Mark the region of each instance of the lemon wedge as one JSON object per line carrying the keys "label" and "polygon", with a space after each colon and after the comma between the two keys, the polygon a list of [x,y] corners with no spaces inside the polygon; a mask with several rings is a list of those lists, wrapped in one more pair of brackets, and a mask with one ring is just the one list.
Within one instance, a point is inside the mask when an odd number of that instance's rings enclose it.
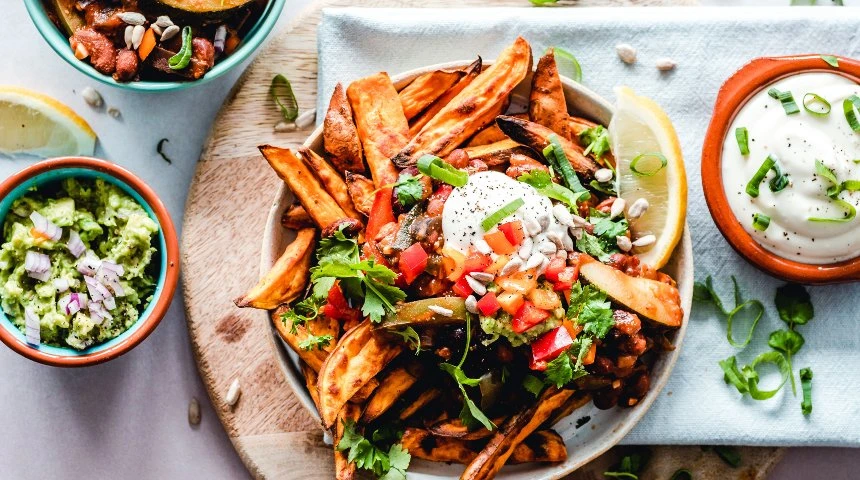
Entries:
{"label": "lemon wedge", "polygon": [[[681,237],[685,224],[687,201],[687,181],[680,144],[673,125],[664,111],[650,99],[637,95],[629,87],[617,87],[615,91],[617,99],[615,111],[609,127],[611,149],[617,161],[617,185],[619,196],[626,201],[628,217],[635,202],[639,201],[639,205],[632,210],[640,210],[646,200],[648,207],[640,217],[630,219],[632,241],[648,244],[634,247],[633,251],[642,262],[658,269],[667,263]],[[653,243],[647,236],[654,235]]]}
{"label": "lemon wedge", "polygon": [[52,98],[23,88],[4,86],[0,86],[0,155],[31,155],[41,157],[48,157],[82,155],[93,156],[95,148],[96,135],[87,122],[67,106]]}

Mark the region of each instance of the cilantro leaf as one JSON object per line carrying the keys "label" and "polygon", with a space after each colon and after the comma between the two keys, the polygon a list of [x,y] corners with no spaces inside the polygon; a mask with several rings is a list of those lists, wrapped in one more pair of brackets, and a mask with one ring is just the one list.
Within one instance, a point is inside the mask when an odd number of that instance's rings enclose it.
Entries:
{"label": "cilantro leaf", "polygon": [[389,469],[379,480],[406,480],[406,471],[409,466],[411,459],[411,455],[399,444],[393,444],[388,451]]}
{"label": "cilantro leaf", "polygon": [[397,182],[393,185],[395,194],[399,202],[403,207],[408,208],[420,201],[423,195],[424,186],[420,180],[421,175],[414,175],[407,173],[401,173]]}
{"label": "cilantro leaf", "polygon": [[814,317],[814,310],[809,293],[806,290],[802,285],[792,283],[779,287],[776,292],[775,302],[780,318],[791,326],[795,324],[800,325],[804,325]]}
{"label": "cilantro leaf", "polygon": [[593,154],[598,161],[608,152],[610,152],[609,137],[609,131],[600,124],[582,131],[579,136],[581,143],[586,146],[583,155]]}
{"label": "cilantro leaf", "polygon": [[[351,420],[343,421],[344,429],[342,437],[336,446],[338,451],[349,450],[347,458],[349,462],[355,462],[356,467],[371,471],[380,479],[393,480],[405,480],[406,472],[411,460],[411,455],[397,443],[391,445],[387,451],[372,443],[357,431],[355,422]],[[377,438],[377,432],[373,432],[373,438]]]}
{"label": "cilantro leaf", "polygon": [[581,238],[576,241],[576,245],[577,249],[596,258],[600,261],[604,263],[608,262],[610,258],[610,253],[605,251],[602,242],[596,237],[584,231]]}
{"label": "cilantro leaf", "polygon": [[281,320],[286,327],[288,321],[291,334],[297,334],[297,326],[306,324],[306,323],[315,319],[318,315],[322,300],[315,296],[311,296],[306,299],[293,305],[291,309],[281,315]]}
{"label": "cilantro leaf", "polygon": [[[526,375],[523,380],[522,387],[527,391],[533,395],[537,398],[543,390],[545,385],[543,381],[536,377],[532,375]],[[559,355],[561,356],[565,354]]]}
{"label": "cilantro leaf", "polygon": [[547,383],[554,384],[559,389],[574,379],[574,367],[570,355],[566,352],[564,352],[548,363],[545,372],[545,376]]}
{"label": "cilantro leaf", "polygon": [[416,355],[420,354],[421,348],[421,340],[419,335],[415,329],[411,326],[407,326],[407,327],[401,330],[390,330],[389,332],[396,335],[400,336],[404,343],[406,343],[409,347],[414,346]]}
{"label": "cilantro leaf", "polygon": [[570,303],[567,313],[567,317],[583,326],[583,332],[602,339],[614,325],[614,320],[612,308],[606,294],[593,285],[589,284],[583,288],[572,289]]}
{"label": "cilantro leaf", "polygon": [[629,225],[627,220],[623,218],[616,221],[611,219],[607,216],[599,219],[591,218],[592,223],[594,223],[594,235],[601,241],[604,251],[614,252],[618,251],[617,246],[617,241],[616,237],[625,235],[629,229]]}
{"label": "cilantro leaf", "polygon": [[298,344],[301,349],[305,351],[310,351],[316,349],[321,350],[329,345],[333,338],[332,334],[325,334],[319,336],[311,335],[307,338],[299,342]]}
{"label": "cilantro leaf", "polygon": [[471,325],[470,316],[466,316],[466,342],[463,354],[459,363],[455,365],[448,363],[444,363],[440,364],[440,369],[450,374],[457,384],[462,394],[464,403],[460,413],[460,418],[467,427],[471,429],[477,427],[479,423],[489,430],[496,428],[492,421],[480,410],[470,398],[465,390],[465,386],[476,386],[481,380],[470,378],[462,371],[462,366],[465,362],[469,351],[471,340]]}

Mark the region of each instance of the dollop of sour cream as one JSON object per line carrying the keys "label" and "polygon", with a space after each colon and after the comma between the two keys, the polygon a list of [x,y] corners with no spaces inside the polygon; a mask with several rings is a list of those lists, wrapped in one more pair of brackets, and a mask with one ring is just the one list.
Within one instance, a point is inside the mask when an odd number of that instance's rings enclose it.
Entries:
{"label": "dollop of sour cream", "polygon": [[474,248],[479,251],[488,247],[475,244],[482,242],[487,243],[482,239],[485,232],[481,225],[482,221],[487,217],[518,198],[523,198],[524,204],[511,215],[500,222],[504,223],[517,219],[524,221],[528,219],[546,222],[547,229],[566,229],[553,217],[551,200],[540,194],[528,184],[515,180],[500,172],[486,171],[470,175],[466,185],[453,190],[445,203],[442,215],[442,227],[446,247],[452,248],[466,255]]}
{"label": "dollop of sour cream", "polygon": [[[762,247],[784,258],[808,264],[825,264],[849,259],[860,255],[860,216],[849,222],[813,222],[810,218],[838,218],[844,216],[844,209],[827,197],[826,190],[832,183],[816,174],[816,159],[834,171],[839,182],[860,179],[860,134],[853,132],[842,110],[843,100],[860,92],[860,85],[848,78],[834,73],[811,72],[794,75],[780,80],[762,89],[741,108],[729,129],[723,145],[722,168],[723,184],[732,212],[743,227]],[[771,170],[759,186],[759,196],[754,198],[746,193],[745,188],[769,154],[774,156],[789,179],[789,185],[781,191],[772,192],[767,183],[776,175]],[[804,109],[803,103],[806,93],[815,93],[831,104],[830,114],[816,117]],[[801,112],[787,116],[780,102],[767,94],[770,88],[791,92]],[[734,132],[742,126],[748,130],[749,155],[742,155]],[[771,217],[767,230],[759,231],[753,227],[753,216],[757,213]],[[843,191],[838,198],[860,207],[860,192]],[[809,103],[812,110],[820,107]]]}

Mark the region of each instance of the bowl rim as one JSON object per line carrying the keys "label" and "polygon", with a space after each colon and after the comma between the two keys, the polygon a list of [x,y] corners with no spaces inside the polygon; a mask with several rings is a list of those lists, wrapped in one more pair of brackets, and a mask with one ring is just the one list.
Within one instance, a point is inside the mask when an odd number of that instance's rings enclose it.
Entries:
{"label": "bowl rim", "polygon": [[261,16],[234,54],[213,66],[202,78],[192,81],[145,81],[117,82],[112,76],[103,74],[94,69],[89,63],[78,60],[67,46],[68,40],[57,26],[51,21],[46,12],[43,0],[23,0],[29,16],[42,37],[55,52],[68,63],[80,72],[104,84],[121,89],[139,92],[161,92],[182,90],[207,83],[225,74],[251,56],[267,38],[277,22],[287,0],[270,0]]}
{"label": "bowl rim", "polygon": [[796,74],[810,72],[824,72],[842,75],[860,83],[860,61],[837,55],[831,55],[838,59],[838,67],[832,67],[823,58],[824,54],[797,55],[755,58],[743,66],[725,81],[717,94],[713,114],[703,143],[701,159],[701,174],[703,191],[708,208],[717,227],[734,250],[757,268],[775,277],[790,281],[811,284],[835,283],[860,280],[860,257],[827,264],[807,264],[787,259],[765,249],[743,228],[730,207],[723,187],[722,172],[722,155],[724,142],[735,116],[751,97],[777,80]]}
{"label": "bowl rim", "polygon": [[[692,300],[693,268],[692,243],[688,227],[685,223],[684,232],[673,254],[673,260],[682,259],[676,280],[690,290],[688,295],[682,295],[682,306],[684,310],[684,320],[675,337],[675,349],[661,357],[663,374],[655,378],[647,395],[626,418],[622,418],[593,443],[597,446],[583,459],[576,462],[548,465],[539,465],[533,470],[529,470],[535,479],[544,480],[560,479],[601,455],[617,444],[637,425],[650,409],[667,383],[678,360],[689,323]],[[315,421],[320,418],[315,405],[307,392],[303,374],[297,367],[292,357],[293,352],[288,350],[271,322],[266,321],[272,333],[270,337],[271,345],[279,359],[279,365],[288,383],[300,402]],[[266,274],[272,264],[270,255],[276,235],[272,225],[279,225],[282,208],[281,201],[286,193],[289,197],[293,196],[285,183],[280,183],[265,225],[261,252],[260,275]],[[473,59],[446,62],[412,69],[392,76],[392,82],[398,89],[421,74],[440,69],[462,68],[472,63]],[[612,114],[615,108],[605,98],[581,84],[561,75],[564,92],[574,91],[584,97],[586,101]],[[310,148],[322,138],[323,125],[318,125],[307,137],[302,146]],[[483,60],[484,69],[495,60]]]}
{"label": "bowl rim", "polygon": [[38,162],[19,171],[0,183],[0,198],[5,197],[21,184],[34,177],[52,171],[74,168],[95,171],[112,177],[124,183],[138,194],[151,209],[159,222],[166,248],[162,253],[166,270],[160,292],[151,304],[152,308],[147,317],[138,319],[134,324],[141,324],[129,336],[111,347],[84,355],[66,356],[51,354],[33,348],[22,342],[4,326],[0,326],[0,340],[14,351],[29,359],[46,365],[62,367],[76,367],[94,365],[111,360],[124,354],[146,339],[162,320],[172,301],[178,281],[179,273],[179,250],[177,234],[171,218],[166,208],[154,191],[142,180],[128,170],[118,165],[104,160],[87,157],[59,157]]}

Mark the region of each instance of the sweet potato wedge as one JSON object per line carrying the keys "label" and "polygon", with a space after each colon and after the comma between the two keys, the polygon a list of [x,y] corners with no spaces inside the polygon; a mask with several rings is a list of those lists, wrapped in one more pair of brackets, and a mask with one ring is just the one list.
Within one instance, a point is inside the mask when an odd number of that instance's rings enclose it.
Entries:
{"label": "sweet potato wedge", "polygon": [[455,84],[463,76],[464,72],[455,70],[436,70],[419,76],[415,79],[398,93],[407,120],[412,119],[429,106]]}
{"label": "sweet potato wedge", "polygon": [[384,413],[417,381],[420,376],[420,365],[415,365],[403,366],[395,368],[386,374],[381,380],[373,395],[369,400],[362,415],[362,423],[369,423],[376,419]]}
{"label": "sweet potato wedge", "polygon": [[551,47],[544,56],[539,60],[534,74],[532,78],[532,85],[529,102],[529,120],[546,127],[571,141],[578,143],[576,135],[569,131],[567,121],[569,117],[562,85],[558,72],[555,59],[554,51]]}
{"label": "sweet potato wedge", "polygon": [[415,118],[411,122],[409,130],[409,137],[411,138],[418,134],[419,131],[454,98],[476,78],[482,72],[482,60],[480,56],[478,59],[467,67],[464,71],[463,77],[454,85]]}
{"label": "sweet potato wedge", "polygon": [[335,87],[324,122],[323,134],[324,148],[335,168],[342,173],[346,171],[364,172],[365,168],[361,144],[353,117],[353,113],[342,84],[338,83]]}
{"label": "sweet potato wedge", "polygon": [[422,154],[446,155],[473,135],[491,120],[488,116],[497,111],[500,105],[507,101],[511,92],[525,77],[530,70],[532,64],[531,49],[526,39],[520,37],[501,53],[494,64],[480,74],[423,127],[404,149],[393,158],[394,163],[402,168],[414,165]]}
{"label": "sweet potato wedge", "polygon": [[281,225],[286,228],[296,230],[307,228],[314,228],[314,222],[310,216],[301,204],[296,203],[287,208],[287,210],[282,214],[281,221]]}
{"label": "sweet potato wedge", "polygon": [[346,213],[323,187],[321,183],[298,156],[294,154],[291,150],[267,145],[258,147],[270,165],[287,185],[321,230],[335,222],[349,217]]}
{"label": "sweet potato wedge", "polygon": [[352,397],[349,401],[356,404],[361,405],[365,404],[379,386],[379,382],[376,378],[372,378],[359,389]]}
{"label": "sweet potato wedge", "polygon": [[[546,127],[530,121],[521,119],[515,117],[502,115],[496,118],[496,122],[502,131],[512,139],[529,147],[538,152],[542,152],[545,147],[550,143],[549,139],[555,132]],[[583,148],[558,134],[559,140],[568,159],[576,172],[587,179],[593,178],[593,174],[600,168],[596,162],[583,154]]]}
{"label": "sweet potato wedge", "polygon": [[348,187],[346,183],[339,173],[324,159],[315,152],[305,147],[299,147],[298,150],[300,155],[307,165],[317,176],[325,189],[349,217],[357,220],[361,219],[359,213],[355,208],[351,198],[348,192]]}
{"label": "sweet potato wedge", "polygon": [[383,335],[374,333],[369,318],[342,337],[333,351],[324,362],[320,370],[318,385],[321,407],[320,412],[323,424],[327,429],[332,427],[340,410],[363,386],[380,372],[392,360],[403,351],[403,347],[398,343],[390,341]]}
{"label": "sweet potato wedge", "polygon": [[298,231],[296,239],[287,246],[282,254],[273,266],[254,287],[245,294],[233,301],[239,307],[249,307],[263,309],[273,309],[282,304],[291,302],[300,296],[307,285],[309,268],[313,250],[315,245],[316,229],[312,228],[307,228]]}
{"label": "sweet potato wedge", "polygon": [[538,155],[530,148],[523,145],[508,138],[491,144],[476,146],[466,147],[461,150],[468,156],[469,160],[480,160],[490,167],[505,164],[509,162],[512,155],[518,155],[525,156],[537,159]]}
{"label": "sweet potato wedge", "polygon": [[683,311],[680,305],[680,295],[677,288],[666,283],[645,278],[630,276],[610,266],[599,262],[588,256],[583,256],[580,269],[580,274],[582,278],[605,292],[613,300],[645,318],[667,327],[674,328],[680,327],[683,317]]}
{"label": "sweet potato wedge", "polygon": [[320,407],[319,396],[316,387],[318,378],[318,374],[306,363],[303,360],[300,364],[302,373],[305,379],[306,387],[318,411]]}
{"label": "sweet potato wedge", "polygon": [[[470,431],[468,427],[464,425],[460,418],[454,418],[432,424],[428,429],[434,436],[443,437],[456,438],[462,440],[474,440],[487,438],[493,435],[494,431],[489,430],[482,426],[474,430]],[[498,425],[504,423],[505,419],[504,417],[492,419],[493,424]]]}
{"label": "sweet potato wedge", "polygon": [[356,209],[365,216],[369,216],[374,200],[375,186],[373,181],[360,174],[354,173],[347,171],[345,174],[345,180],[347,185],[348,193]]}
{"label": "sweet potato wedge", "polygon": [[351,480],[355,478],[356,465],[348,459],[348,450],[339,451],[337,446],[343,437],[345,428],[344,423],[348,421],[357,422],[361,412],[360,407],[353,404],[347,403],[341,410],[338,415],[334,430],[333,438],[335,465],[335,476],[336,480]]}
{"label": "sweet potato wedge", "polygon": [[[495,122],[493,122],[481,130],[472,137],[466,144],[467,147],[475,147],[494,143],[510,139],[499,127]],[[523,119],[528,119],[528,113],[511,114],[510,116]]]}
{"label": "sweet potato wedge", "polygon": [[522,410],[508,419],[494,435],[486,446],[466,468],[460,480],[488,480],[494,478],[507,461],[512,455],[515,449],[560,407],[574,394],[574,390],[560,390],[552,386],[543,392],[537,400],[535,404]]}
{"label": "sweet potato wedge", "polygon": [[[436,437],[430,431],[410,427],[405,430],[401,442],[403,446],[413,457],[438,462],[454,462],[464,464],[474,461],[478,457],[480,445],[476,442],[453,438]],[[509,464],[516,464],[536,462],[558,462],[563,461],[568,457],[563,439],[555,431],[547,430],[533,433],[515,447],[507,462]]]}
{"label": "sweet potato wedge", "polygon": [[422,391],[415,400],[414,400],[405,408],[400,412],[399,416],[400,420],[404,420],[410,417],[441,395],[441,390],[435,387]]}
{"label": "sweet potato wedge", "polygon": [[358,133],[373,181],[377,189],[397,181],[398,173],[390,159],[395,155],[407,144],[409,127],[398,95],[387,73],[381,72],[355,81],[347,88],[347,97],[352,108]]}
{"label": "sweet potato wedge", "polygon": [[591,394],[589,392],[581,391],[577,391],[574,395],[569,398],[559,409],[557,409],[547,421],[544,426],[551,427],[568,416],[581,407],[587,405],[591,402],[592,398]]}
{"label": "sweet potato wedge", "polygon": [[324,349],[303,350],[299,345],[302,341],[307,339],[312,334],[320,335],[333,332],[332,329],[337,326],[335,320],[315,321],[307,327],[302,325],[296,327],[296,333],[292,333],[289,322],[285,323],[282,319],[282,314],[286,313],[290,308],[286,306],[281,306],[271,312],[270,317],[280,337],[295,351],[302,361],[306,363],[308,367],[317,372],[318,372],[330,352],[334,347],[334,340]]}

